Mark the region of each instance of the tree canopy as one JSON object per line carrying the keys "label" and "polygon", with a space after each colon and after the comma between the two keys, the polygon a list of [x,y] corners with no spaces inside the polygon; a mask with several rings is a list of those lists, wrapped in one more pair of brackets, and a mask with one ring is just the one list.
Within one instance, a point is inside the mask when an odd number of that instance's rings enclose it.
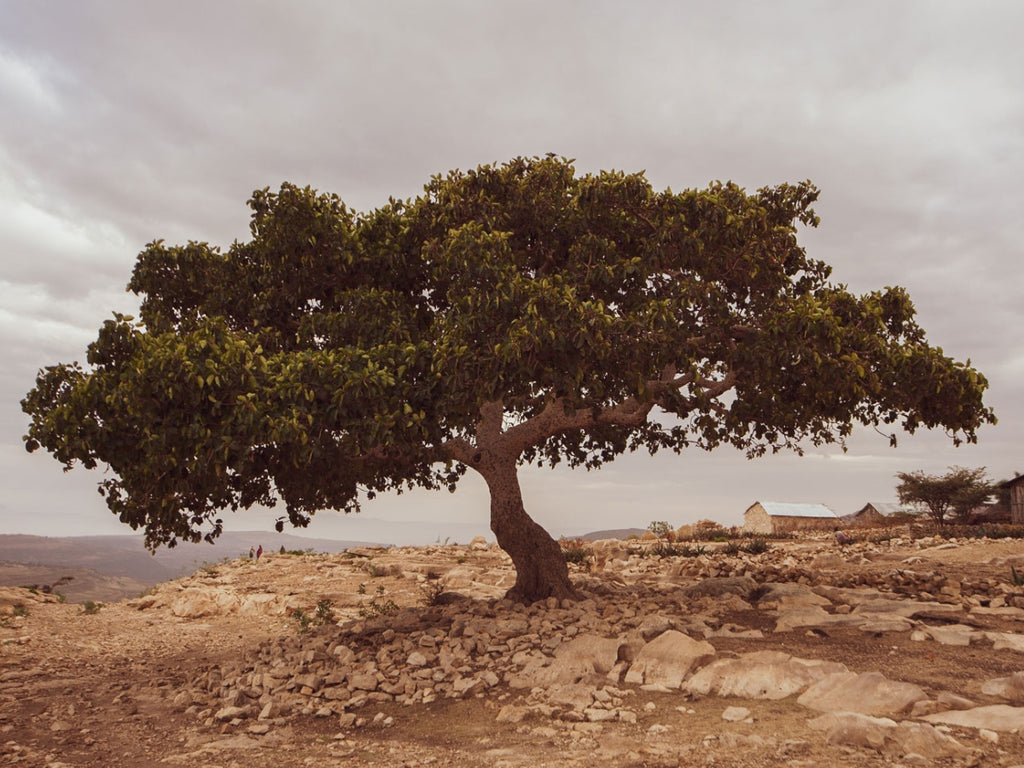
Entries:
{"label": "tree canopy", "polygon": [[252,194],[251,238],[223,250],[199,241],[173,247],[155,240],[140,254],[128,287],[141,297],[140,318],[117,315],[104,323],[83,364],[62,364],[43,369],[22,407],[32,417],[25,446],[49,450],[63,465],[109,466],[100,490],[121,521],[145,531],[150,546],[218,535],[221,511],[283,502],[289,522],[302,526],[317,509],[354,509],[377,492],[414,487],[454,489],[468,468],[481,473],[491,490],[491,528],[518,568],[517,598],[573,595],[557,545],[525,514],[515,471],[522,463],[598,467],[626,451],[735,446],[751,455],[845,440],[856,424],[907,430],[944,427],[955,441],[975,441],[977,427],[995,419],[981,399],[987,384],[982,374],[927,344],[906,291],[892,287],[857,297],[830,280],[830,267],[808,257],[796,239],[800,227],[817,226],[812,183],[782,184],[750,193],[730,182],[696,190],[655,192],[642,173],[577,174],[570,159],[528,158],[433,177],[419,197],[358,214],[333,195],[289,184]]}
{"label": "tree canopy", "polygon": [[959,523],[967,523],[973,509],[985,503],[995,492],[995,486],[989,481],[985,467],[970,469],[962,467],[950,467],[947,473],[940,475],[929,475],[922,471],[896,473],[900,482],[896,490],[901,503],[914,505],[925,511],[935,524],[941,525],[946,523],[951,513]]}

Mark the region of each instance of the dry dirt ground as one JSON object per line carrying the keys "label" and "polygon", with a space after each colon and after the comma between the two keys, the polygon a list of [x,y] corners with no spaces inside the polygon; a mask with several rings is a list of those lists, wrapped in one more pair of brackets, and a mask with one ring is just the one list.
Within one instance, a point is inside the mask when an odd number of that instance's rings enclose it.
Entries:
{"label": "dry dirt ground", "polygon": [[[680,694],[637,692],[630,705],[640,714],[636,723],[569,724],[535,719],[521,723],[497,723],[497,711],[516,694],[501,685],[478,697],[411,706],[386,703],[373,707],[365,727],[341,731],[337,718],[293,717],[253,745],[244,726],[208,724],[171,703],[198,670],[237,659],[262,641],[300,632],[294,617],[221,615],[196,619],[177,618],[168,611],[140,610],[128,600],[88,612],[83,605],[32,599],[0,623],[0,764],[23,766],[137,767],[362,766],[641,766],[888,765],[891,760],[872,750],[830,745],[806,724],[815,715],[792,700],[751,702],[717,698],[688,700]],[[756,609],[722,617],[722,621],[764,630],[764,639],[714,639],[719,654],[778,648],[798,657],[840,661],[856,672],[879,671],[893,679],[916,683],[929,692],[954,691],[979,700],[980,682],[1024,669],[1024,654],[978,646],[961,647],[911,641],[908,632],[873,634],[850,628],[774,634],[774,622]],[[425,592],[415,579],[390,575],[372,577],[358,567],[323,569],[314,566],[328,557],[347,564],[342,555],[273,554],[257,564],[231,564],[255,591],[292,593],[313,601],[325,595],[355,595],[364,583],[401,605],[422,605]],[[960,579],[1009,579],[1004,558],[1024,555],[1023,540],[980,541],[944,549],[923,549],[914,544],[870,558],[843,558],[839,568],[850,573],[889,571],[914,556],[916,571],[929,570]],[[1024,766],[1024,735],[1000,733],[997,745],[972,730],[953,729],[952,735],[975,751],[972,757],[942,760],[935,765]],[[393,558],[404,568],[444,568],[470,555],[465,546],[379,552],[373,561],[386,571]],[[753,723],[723,723],[722,711],[734,703],[752,710]],[[773,541],[774,556],[806,547],[828,547],[831,542]],[[1023,633],[1022,623],[993,617],[983,629]],[[499,552],[471,553],[497,571],[509,568]],[[359,602],[339,600],[340,615],[354,617]],[[764,748],[751,735],[768,740]]]}

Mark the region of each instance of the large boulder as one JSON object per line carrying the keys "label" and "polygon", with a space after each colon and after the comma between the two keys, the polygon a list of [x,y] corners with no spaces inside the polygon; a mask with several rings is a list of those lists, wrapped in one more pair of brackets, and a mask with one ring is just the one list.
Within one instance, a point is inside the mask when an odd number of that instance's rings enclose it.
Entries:
{"label": "large boulder", "polygon": [[683,680],[691,669],[713,657],[717,650],[705,640],[695,640],[684,634],[675,630],[668,630],[657,637],[642,648],[628,670],[625,679],[627,683],[676,689],[680,688]]}

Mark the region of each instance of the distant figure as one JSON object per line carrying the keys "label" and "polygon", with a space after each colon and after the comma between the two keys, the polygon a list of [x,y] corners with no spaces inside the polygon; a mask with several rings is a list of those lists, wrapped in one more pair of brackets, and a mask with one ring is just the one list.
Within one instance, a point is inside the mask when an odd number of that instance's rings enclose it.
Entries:
{"label": "distant figure", "polygon": [[835,539],[838,545],[845,545],[850,543],[851,539],[849,535],[844,531],[838,529],[835,533]]}
{"label": "distant figure", "polygon": [[250,547],[249,554],[249,559],[251,560],[255,558],[255,549],[252,547]]}
{"label": "distant figure", "polygon": [[255,557],[256,555],[256,557],[257,562],[259,560],[263,553],[263,549],[261,544],[256,551]]}

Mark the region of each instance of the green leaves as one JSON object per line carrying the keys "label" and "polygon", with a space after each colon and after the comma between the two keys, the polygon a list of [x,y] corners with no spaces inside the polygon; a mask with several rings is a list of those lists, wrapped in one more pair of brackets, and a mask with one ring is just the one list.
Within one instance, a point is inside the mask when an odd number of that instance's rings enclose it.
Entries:
{"label": "green leaves", "polygon": [[986,502],[995,491],[993,484],[988,480],[985,467],[970,469],[959,467],[950,467],[945,475],[928,475],[922,471],[902,472],[895,475],[900,481],[896,489],[900,503],[916,506],[927,514],[938,525],[948,522],[947,513],[954,512],[959,523],[966,523],[972,510]]}
{"label": "green leaves", "polygon": [[[110,466],[102,487],[108,505],[125,523],[146,529],[151,544],[216,534],[218,510],[284,501],[289,521],[302,526],[318,508],[357,509],[361,496],[413,486],[454,488],[465,469],[455,448],[479,441],[484,403],[501,404],[500,432],[520,427],[515,449],[522,460],[596,467],[627,450],[733,445],[754,455],[813,442],[843,441],[855,424],[945,427],[959,440],[974,441],[976,428],[995,419],[982,402],[984,376],[927,345],[906,292],[896,287],[858,297],[828,282],[829,266],[809,258],[795,239],[799,226],[817,226],[815,186],[806,182],[748,191],[719,181],[702,190],[655,192],[643,175],[609,171],[578,177],[570,159],[526,158],[432,178],[420,197],[356,215],[335,196],[288,184],[252,194],[251,239],[223,251],[198,241],[174,247],[155,240],[140,255],[128,287],[142,296],[140,320],[115,314],[88,349],[87,367],[59,365],[43,370],[22,405],[31,418],[26,449],[44,448],[65,465]],[[671,416],[647,418],[656,408]]]}

